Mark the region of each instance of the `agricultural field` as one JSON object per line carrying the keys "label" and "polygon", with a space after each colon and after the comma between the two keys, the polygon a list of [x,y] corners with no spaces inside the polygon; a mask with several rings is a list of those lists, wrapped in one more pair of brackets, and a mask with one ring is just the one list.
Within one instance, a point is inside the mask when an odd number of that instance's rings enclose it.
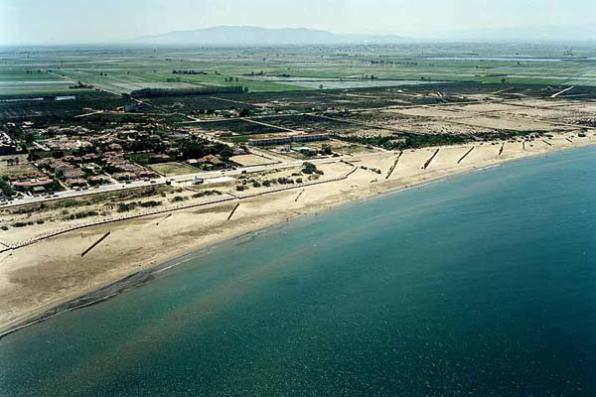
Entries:
{"label": "agricultural field", "polygon": [[102,47],[80,48],[75,47],[0,49],[0,95],[47,95],[73,91],[70,87],[80,82],[117,95],[144,88],[164,88],[179,89],[197,87],[245,86],[250,92],[287,92],[291,91],[385,87],[404,87],[424,83],[442,84],[446,82],[474,82],[486,84],[573,85],[596,86],[596,50],[589,46],[521,45],[462,45],[404,44],[392,46],[298,47],[228,48],[106,48]]}
{"label": "agricultural field", "polygon": [[38,95],[53,94],[55,95],[68,93],[69,87],[75,83],[75,82],[47,72],[47,71],[39,69],[35,70],[29,69],[6,69],[2,68],[2,72],[0,75],[0,96],[13,95],[25,95],[34,94]]}
{"label": "agricultural field", "polygon": [[71,115],[73,116],[85,113],[85,109],[104,110],[123,106],[124,103],[122,97],[110,93],[89,90],[79,91],[75,92],[55,92],[49,95],[49,92],[40,97],[41,93],[14,96],[15,97],[0,99],[0,118],[12,118],[33,117],[55,115]]}

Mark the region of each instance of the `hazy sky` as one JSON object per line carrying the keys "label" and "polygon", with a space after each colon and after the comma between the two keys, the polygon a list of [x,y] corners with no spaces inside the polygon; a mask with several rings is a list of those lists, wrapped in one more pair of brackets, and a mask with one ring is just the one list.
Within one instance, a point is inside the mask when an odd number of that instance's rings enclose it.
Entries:
{"label": "hazy sky", "polygon": [[440,36],[448,32],[484,29],[496,30],[516,28],[534,28],[596,25],[596,0],[298,0],[294,1],[284,0],[0,0],[0,44],[70,43],[102,43],[129,40],[141,36],[180,30],[188,30],[221,25],[241,25],[271,27],[304,27],[327,30],[339,33],[388,33],[411,37],[425,37]]}

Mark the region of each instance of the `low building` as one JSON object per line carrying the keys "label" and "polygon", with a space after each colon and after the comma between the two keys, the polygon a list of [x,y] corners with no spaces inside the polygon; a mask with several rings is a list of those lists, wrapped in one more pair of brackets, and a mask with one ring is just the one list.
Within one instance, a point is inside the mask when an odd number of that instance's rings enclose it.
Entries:
{"label": "low building", "polygon": [[123,150],[122,146],[120,144],[116,143],[111,143],[113,144],[109,144],[108,147],[109,150],[115,152],[119,152]]}
{"label": "low building", "polygon": [[92,149],[93,145],[88,141],[76,140],[60,140],[58,141],[52,141],[46,142],[46,146],[53,152],[58,152],[71,153],[77,151],[84,151]]}
{"label": "low building", "polygon": [[92,176],[87,179],[87,181],[90,185],[95,186],[109,183],[109,179],[107,177],[100,175],[96,176]]}
{"label": "low building", "polygon": [[111,176],[115,179],[119,181],[130,181],[136,179],[136,175],[134,173],[126,172],[117,172],[119,173],[115,173]]}
{"label": "low building", "polygon": [[196,160],[200,163],[199,164],[203,163],[207,163],[216,166],[223,165],[223,161],[218,157],[214,155],[208,155]]}
{"label": "low building", "polygon": [[93,186],[101,185],[105,185],[111,181],[106,177],[102,175],[93,175],[95,176],[91,176],[87,179],[87,183],[88,183]]}
{"label": "low building", "polygon": [[150,156],[151,162],[166,162],[171,160],[171,158],[169,155],[165,154],[153,154]]}
{"label": "low building", "polygon": [[82,178],[74,178],[72,179],[68,179],[65,183],[67,186],[72,187],[82,187],[87,186],[87,182],[86,179]]}
{"label": "low building", "polygon": [[[12,183],[13,187],[17,190],[22,191],[27,191],[34,192],[45,191],[49,186],[53,184],[53,180],[47,177],[42,177],[40,178],[30,179],[26,180],[16,181]],[[38,188],[44,188],[42,189]]]}
{"label": "low building", "polygon": [[329,140],[329,135],[327,134],[307,134],[303,135],[297,135],[292,137],[292,141],[295,142],[307,142],[320,141]]}
{"label": "low building", "polygon": [[288,136],[285,136],[281,137],[270,138],[254,139],[249,139],[248,143],[251,145],[256,146],[267,146],[284,145],[292,143],[292,137]]}
{"label": "low building", "polygon": [[136,174],[138,177],[146,179],[149,178],[149,179],[158,177],[157,176],[154,172],[145,169]]}
{"label": "low building", "polygon": [[86,175],[84,171],[82,169],[74,167],[70,167],[62,170],[60,174],[61,174],[61,178],[65,180],[74,180],[82,178]]}
{"label": "low building", "polygon": [[187,163],[191,165],[205,166],[210,167],[216,167],[223,166],[224,162],[217,156],[213,155],[207,155],[201,158],[197,159],[195,159],[187,160]]}

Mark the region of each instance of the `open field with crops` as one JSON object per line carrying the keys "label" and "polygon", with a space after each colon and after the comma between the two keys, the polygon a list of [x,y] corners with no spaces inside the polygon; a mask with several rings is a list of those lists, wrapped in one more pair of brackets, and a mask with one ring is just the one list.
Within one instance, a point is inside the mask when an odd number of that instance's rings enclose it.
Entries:
{"label": "open field with crops", "polygon": [[77,91],[69,88],[80,82],[117,95],[144,88],[166,88],[219,87],[242,86],[253,92],[259,92],[409,86],[413,84],[449,82],[474,82],[486,84],[575,85],[596,86],[596,50],[589,46],[521,45],[462,45],[405,44],[396,46],[294,47],[236,48],[105,48],[101,47],[11,48],[0,49],[0,96],[46,95]]}

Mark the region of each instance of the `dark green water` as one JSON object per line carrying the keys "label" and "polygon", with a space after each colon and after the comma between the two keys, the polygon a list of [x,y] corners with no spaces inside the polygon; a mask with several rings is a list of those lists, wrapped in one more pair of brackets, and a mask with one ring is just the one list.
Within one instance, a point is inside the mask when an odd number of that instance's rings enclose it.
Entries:
{"label": "dark green water", "polygon": [[226,244],[171,271],[161,273],[155,281],[102,304],[63,315],[0,340],[0,394],[7,396],[229,396],[307,395],[360,396],[596,396],[596,148],[587,148],[515,163],[334,210],[323,215],[303,219],[244,240]]}

